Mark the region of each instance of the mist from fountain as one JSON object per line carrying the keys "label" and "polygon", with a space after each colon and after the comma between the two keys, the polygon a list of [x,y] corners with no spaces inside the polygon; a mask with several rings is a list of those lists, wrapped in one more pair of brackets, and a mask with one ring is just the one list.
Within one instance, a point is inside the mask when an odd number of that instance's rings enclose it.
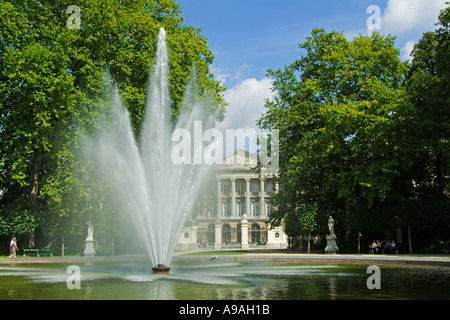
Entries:
{"label": "mist from fountain", "polygon": [[[168,267],[185,223],[191,214],[202,183],[210,171],[211,166],[200,164],[174,164],[171,158],[171,151],[174,144],[171,140],[172,126],[170,122],[170,100],[168,80],[169,62],[165,30],[161,28],[158,39],[156,62],[149,78],[145,115],[138,144],[133,131],[129,114],[121,101],[118,89],[115,89],[110,130],[102,134],[95,152],[103,173],[112,177],[115,185],[114,189],[122,211],[131,218],[136,228],[136,233],[141,237],[153,266],[163,265]],[[202,103],[194,98],[193,85],[187,85],[181,114],[175,128],[192,131],[194,126],[194,121],[207,120]],[[203,148],[202,144],[193,147],[194,153],[196,148]]]}

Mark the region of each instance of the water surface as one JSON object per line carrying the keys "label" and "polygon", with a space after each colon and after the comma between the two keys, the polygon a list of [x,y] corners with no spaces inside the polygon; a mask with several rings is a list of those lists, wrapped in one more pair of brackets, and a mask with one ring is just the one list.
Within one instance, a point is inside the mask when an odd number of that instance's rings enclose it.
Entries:
{"label": "water surface", "polygon": [[370,274],[366,273],[368,265],[306,264],[297,263],[232,261],[175,262],[169,275],[154,275],[149,264],[131,261],[106,261],[80,262],[75,264],[80,268],[80,289],[69,289],[67,283],[72,273],[67,273],[70,264],[59,263],[51,264],[32,264],[0,265],[0,299],[62,299],[73,300],[77,299],[110,300],[120,299],[143,300],[248,300],[296,300],[367,299],[450,299],[450,268],[439,266],[412,266],[381,265],[381,290],[368,290],[366,283]]}

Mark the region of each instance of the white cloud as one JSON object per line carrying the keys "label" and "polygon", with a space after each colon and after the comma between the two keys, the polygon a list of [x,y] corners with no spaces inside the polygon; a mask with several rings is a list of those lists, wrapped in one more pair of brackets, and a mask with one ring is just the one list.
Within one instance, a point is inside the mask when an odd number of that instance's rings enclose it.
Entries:
{"label": "white cloud", "polygon": [[384,33],[399,33],[417,29],[424,29],[422,28],[433,30],[434,28],[434,24],[438,21],[438,17],[440,10],[446,7],[445,0],[388,0],[387,7],[383,12],[381,19],[381,31]]}
{"label": "white cloud", "polygon": [[272,80],[265,78],[258,80],[254,78],[250,78],[239,83],[231,89],[227,89],[224,93],[224,98],[228,103],[227,110],[224,121],[219,125],[219,129],[239,129],[256,128],[256,120],[259,119],[264,110],[265,99],[273,97],[272,86]]}
{"label": "white cloud", "polygon": [[[274,97],[272,90],[272,80],[265,78],[258,80],[255,78],[249,78],[237,84],[232,89],[227,89],[224,93],[224,99],[228,102],[227,111],[225,115],[225,120],[216,127],[222,131],[225,137],[226,128],[235,130],[242,129],[247,133],[247,129],[253,129],[257,132],[256,120],[260,118],[265,111],[265,99]],[[252,152],[256,151],[254,141],[248,141],[245,147]],[[224,151],[226,155],[231,152],[236,148],[240,148],[244,146],[239,145],[229,148],[230,147],[227,143],[224,147],[228,147]]]}
{"label": "white cloud", "polygon": [[213,65],[210,66],[210,71],[214,76],[216,80],[220,81],[223,86],[233,86],[243,81],[244,74],[249,71],[254,67],[246,63],[244,63],[236,68],[236,71],[232,74],[229,69],[220,67]]}
{"label": "white cloud", "polygon": [[414,48],[415,43],[416,42],[411,40],[407,42],[406,42],[404,46],[401,50],[401,55],[400,57],[402,61],[411,60],[412,60],[411,53]]}
{"label": "white cloud", "polygon": [[211,73],[214,74],[215,79],[218,80],[224,86],[227,81],[227,80],[232,78],[232,75],[226,69],[213,65],[212,64],[209,68]]}

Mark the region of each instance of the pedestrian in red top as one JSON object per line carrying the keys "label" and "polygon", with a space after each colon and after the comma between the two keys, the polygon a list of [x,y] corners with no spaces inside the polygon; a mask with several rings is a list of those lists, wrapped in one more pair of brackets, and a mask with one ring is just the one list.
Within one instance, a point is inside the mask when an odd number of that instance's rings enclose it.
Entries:
{"label": "pedestrian in red top", "polygon": [[17,242],[16,237],[13,237],[13,238],[10,243],[10,253],[9,258],[14,257],[14,258],[16,257],[16,253],[18,248],[17,246]]}

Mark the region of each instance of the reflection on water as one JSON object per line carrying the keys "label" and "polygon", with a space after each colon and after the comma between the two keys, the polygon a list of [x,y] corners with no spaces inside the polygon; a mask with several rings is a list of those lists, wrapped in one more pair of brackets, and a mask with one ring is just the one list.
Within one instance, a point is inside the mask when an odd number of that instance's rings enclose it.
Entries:
{"label": "reflection on water", "polygon": [[366,280],[370,275],[366,273],[368,265],[335,265],[321,264],[313,265],[271,262],[241,262],[237,261],[179,262],[172,265],[171,273],[167,275],[154,275],[149,266],[133,261],[120,262],[80,262],[81,289],[69,289],[66,282],[70,274],[67,273],[68,264],[20,265],[12,266],[0,265],[0,299],[131,299],[135,300],[146,299],[181,300],[251,300],[344,299],[450,299],[450,267],[381,266],[381,290],[369,290],[366,285]]}

